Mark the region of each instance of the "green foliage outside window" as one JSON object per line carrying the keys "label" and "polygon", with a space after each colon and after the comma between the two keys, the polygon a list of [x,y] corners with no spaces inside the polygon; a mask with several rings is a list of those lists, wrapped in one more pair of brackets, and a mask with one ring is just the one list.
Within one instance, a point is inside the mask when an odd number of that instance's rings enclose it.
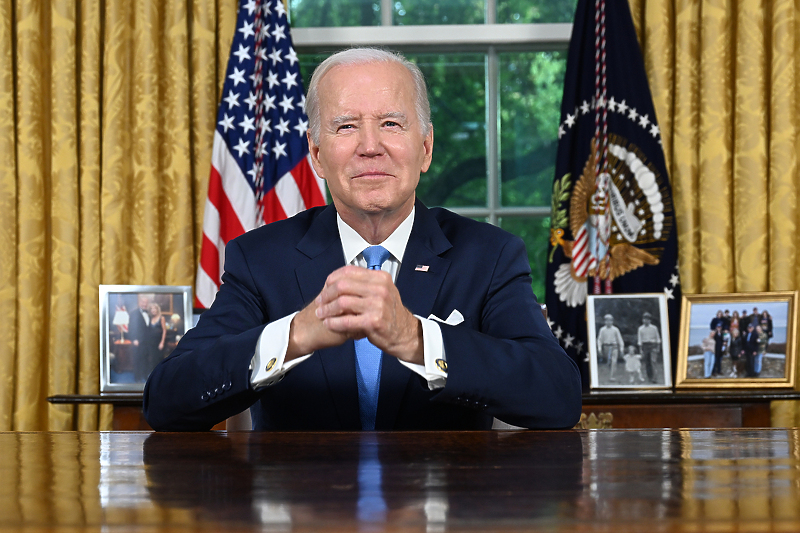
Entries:
{"label": "green foliage outside window", "polygon": [[[293,27],[330,27],[353,26],[373,26],[381,24],[381,2],[377,0],[290,0],[289,5]],[[397,25],[466,24],[482,24],[486,22],[486,9],[484,0],[394,0],[392,4],[392,24]],[[496,0],[496,23],[556,23],[571,22],[573,17],[577,0]]]}
{"label": "green foliage outside window", "polygon": [[355,26],[374,26],[381,25],[380,2],[372,0],[289,0],[289,8],[292,27],[332,27]]}
{"label": "green foliage outside window", "polygon": [[506,206],[549,206],[554,171],[561,97],[566,64],[566,53],[561,52],[500,53],[500,80],[499,84],[501,203]]}

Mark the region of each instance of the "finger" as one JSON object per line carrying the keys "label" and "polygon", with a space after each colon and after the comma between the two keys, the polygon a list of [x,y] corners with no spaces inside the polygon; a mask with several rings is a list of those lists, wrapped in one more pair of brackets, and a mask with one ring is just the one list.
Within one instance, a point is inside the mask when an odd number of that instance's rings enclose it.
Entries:
{"label": "finger", "polygon": [[347,266],[336,270],[327,277],[324,288],[333,287],[346,287],[357,288],[363,284],[367,285],[374,284],[392,284],[391,276],[387,272],[371,270],[353,266]]}
{"label": "finger", "polygon": [[316,300],[317,306],[323,307],[343,297],[349,296],[357,298],[365,298],[376,297],[383,298],[387,297],[393,285],[391,278],[387,273],[357,269],[361,271],[346,275],[338,276],[329,278]]}

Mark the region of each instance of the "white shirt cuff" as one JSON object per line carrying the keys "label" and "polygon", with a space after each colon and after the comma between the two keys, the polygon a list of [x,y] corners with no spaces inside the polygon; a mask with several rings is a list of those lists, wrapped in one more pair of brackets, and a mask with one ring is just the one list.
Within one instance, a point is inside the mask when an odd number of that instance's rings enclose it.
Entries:
{"label": "white shirt cuff", "polygon": [[255,353],[251,361],[250,367],[251,371],[250,384],[255,389],[272,385],[280,381],[289,370],[298,364],[306,360],[311,354],[304,355],[288,362],[284,362],[288,346],[291,321],[297,313],[293,313],[266,325],[257,343]]}
{"label": "white shirt cuff", "polygon": [[424,365],[415,364],[402,361],[399,362],[428,381],[429,390],[435,390],[443,388],[446,384],[447,374],[447,366],[442,336],[440,326],[436,321],[424,318],[418,315],[414,315],[421,323],[423,335]]}

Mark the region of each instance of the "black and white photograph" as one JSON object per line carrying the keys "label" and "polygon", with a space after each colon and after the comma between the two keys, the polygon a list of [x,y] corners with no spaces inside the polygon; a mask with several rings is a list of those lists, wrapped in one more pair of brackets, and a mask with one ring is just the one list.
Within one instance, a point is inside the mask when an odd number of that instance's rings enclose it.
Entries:
{"label": "black and white photograph", "polygon": [[590,386],[594,389],[664,389],[672,386],[668,321],[665,294],[646,294],[607,295],[590,295],[587,299],[587,317],[591,381]]}
{"label": "black and white photograph", "polygon": [[186,331],[193,325],[192,292],[189,286],[100,285],[100,392],[141,392],[150,373],[160,361],[170,354]]}
{"label": "black and white photograph", "polygon": [[794,380],[796,290],[784,292],[693,295],[685,295],[682,304],[682,318],[676,386],[693,388],[788,387],[793,386]]}

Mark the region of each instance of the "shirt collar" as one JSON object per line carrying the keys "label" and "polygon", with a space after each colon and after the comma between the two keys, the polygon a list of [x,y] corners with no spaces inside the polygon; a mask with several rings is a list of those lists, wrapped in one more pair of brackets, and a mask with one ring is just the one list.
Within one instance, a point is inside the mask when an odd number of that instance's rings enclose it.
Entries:
{"label": "shirt collar", "polygon": [[[340,217],[337,212],[337,225],[344,252],[345,264],[351,264],[364,249],[371,245],[364,239]],[[379,244],[389,251],[394,259],[401,263],[410,235],[413,225],[415,214],[415,207],[413,207],[411,212],[406,218],[385,241]]]}

